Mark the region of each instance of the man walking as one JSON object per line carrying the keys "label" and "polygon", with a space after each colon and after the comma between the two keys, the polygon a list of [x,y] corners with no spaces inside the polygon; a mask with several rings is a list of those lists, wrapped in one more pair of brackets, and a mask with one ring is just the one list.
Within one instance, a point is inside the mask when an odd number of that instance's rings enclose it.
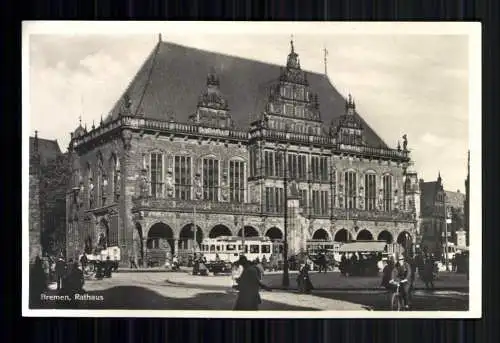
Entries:
{"label": "man walking", "polygon": [[56,280],[57,286],[57,290],[61,290],[63,285],[62,285],[66,272],[66,264],[64,260],[62,255],[60,255],[60,256],[56,262],[55,267]]}

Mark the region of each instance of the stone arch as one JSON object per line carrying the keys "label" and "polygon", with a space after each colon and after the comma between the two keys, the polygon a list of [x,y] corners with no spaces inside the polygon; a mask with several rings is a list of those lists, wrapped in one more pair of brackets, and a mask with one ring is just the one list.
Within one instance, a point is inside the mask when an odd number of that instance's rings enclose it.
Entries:
{"label": "stone arch", "polygon": [[356,240],[363,240],[361,241],[373,240],[373,235],[369,230],[365,229],[359,231],[357,235]]}
{"label": "stone arch", "polygon": [[246,162],[245,158],[240,155],[233,155],[229,160],[229,161],[233,161]]}
{"label": "stone arch", "polygon": [[[256,237],[260,236],[259,231],[255,228],[253,226],[247,225],[244,228],[245,237]],[[237,235],[237,236],[242,237],[242,229],[239,229]]]}
{"label": "stone arch", "polygon": [[218,224],[211,229],[208,234],[209,238],[215,238],[221,236],[232,236],[232,232],[231,231],[227,226],[222,224]]}
{"label": "stone arch", "polygon": [[384,241],[389,244],[393,243],[393,236],[389,231],[385,230],[384,230],[380,232],[377,237],[377,240],[382,241]]}
{"label": "stone arch", "polygon": [[347,229],[343,228],[342,228],[335,233],[334,237],[334,241],[339,242],[348,242],[350,239],[351,241],[351,235],[349,231]]}
{"label": "stone arch", "polygon": [[149,228],[147,236],[147,248],[150,249],[170,250],[171,251],[173,250],[174,232],[170,226],[162,222],[156,222]]}
{"label": "stone arch", "polygon": [[265,235],[273,240],[282,240],[284,237],[283,231],[279,228],[275,226],[273,226],[266,231]]}
{"label": "stone arch", "polygon": [[200,160],[207,159],[213,159],[218,160],[219,158],[218,156],[212,153],[208,153],[210,154],[206,154],[200,157]]}
{"label": "stone arch", "polygon": [[343,173],[352,172],[356,173],[356,175],[359,171],[358,169],[350,166],[346,167],[341,170]]}
{"label": "stone arch", "polygon": [[194,223],[188,223],[182,227],[179,233],[179,240],[177,249],[178,248],[182,250],[188,250],[193,249],[195,241],[197,245],[201,244],[204,237],[203,231],[201,227],[197,225],[196,228],[196,236],[195,238]]}
{"label": "stone arch", "polygon": [[324,229],[322,228],[318,228],[320,229],[315,230],[312,236],[312,239],[315,240],[319,240],[328,241],[330,240],[330,236],[328,232]]}
{"label": "stone arch", "polygon": [[397,238],[396,242],[402,246],[405,250],[409,248],[411,246],[412,242],[412,237],[410,233],[406,231],[401,231],[397,237]]}

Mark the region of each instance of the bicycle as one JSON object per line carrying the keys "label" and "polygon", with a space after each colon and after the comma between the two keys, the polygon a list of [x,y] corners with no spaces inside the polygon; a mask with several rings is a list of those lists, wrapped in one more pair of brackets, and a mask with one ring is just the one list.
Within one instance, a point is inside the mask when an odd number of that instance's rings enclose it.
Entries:
{"label": "bicycle", "polygon": [[403,284],[408,282],[408,280],[402,280],[399,282],[393,282],[393,284],[397,286],[391,297],[391,310],[394,311],[404,311],[405,309],[404,299],[400,291],[400,286]]}

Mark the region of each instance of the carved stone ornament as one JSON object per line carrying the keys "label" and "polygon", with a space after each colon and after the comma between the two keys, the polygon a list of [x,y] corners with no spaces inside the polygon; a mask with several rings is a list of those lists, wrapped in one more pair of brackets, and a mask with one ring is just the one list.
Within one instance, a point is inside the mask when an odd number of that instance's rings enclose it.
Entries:
{"label": "carved stone ornament", "polygon": [[124,147],[126,150],[130,149],[131,145],[132,135],[132,131],[128,129],[123,129],[121,135],[122,133],[122,139]]}
{"label": "carved stone ornament", "polygon": [[167,195],[170,199],[171,198],[174,196],[174,182],[172,173],[170,169],[169,169],[167,173],[165,182],[166,186]]}
{"label": "carved stone ornament", "polygon": [[229,189],[227,179],[227,173],[224,173],[223,176],[221,184],[221,196],[223,201],[227,201],[229,197]]}
{"label": "carved stone ornament", "polygon": [[143,175],[138,175],[137,183],[138,183],[139,190],[140,196],[144,197],[148,195],[148,189],[147,178],[145,173],[141,174]]}
{"label": "carved stone ornament", "polygon": [[200,174],[199,173],[195,175],[194,182],[194,190],[195,198],[198,199],[198,200],[202,198],[203,192],[201,178]]}

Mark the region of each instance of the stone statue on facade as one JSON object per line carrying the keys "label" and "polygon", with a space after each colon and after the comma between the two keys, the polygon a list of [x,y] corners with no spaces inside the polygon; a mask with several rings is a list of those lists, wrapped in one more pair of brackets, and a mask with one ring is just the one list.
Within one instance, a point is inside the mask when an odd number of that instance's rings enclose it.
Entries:
{"label": "stone statue on facade", "polygon": [[128,129],[123,129],[121,135],[122,133],[122,139],[125,150],[126,150],[130,149],[131,145],[132,135],[132,131]]}
{"label": "stone statue on facade", "polygon": [[92,208],[93,208],[94,202],[95,202],[94,187],[93,181],[94,180],[90,179],[89,188],[89,207]]}
{"label": "stone statue on facade", "polygon": [[229,195],[229,189],[227,180],[228,176],[227,177],[227,172],[224,172],[222,177],[221,184],[221,197],[223,201],[228,201]]}
{"label": "stone statue on facade", "polygon": [[339,207],[342,208],[343,208],[344,204],[343,206],[343,185],[341,184],[339,184],[339,190],[338,195]]}
{"label": "stone statue on facade", "polygon": [[399,209],[399,203],[398,190],[395,190],[394,193],[394,207],[395,209]]}
{"label": "stone statue on facade", "polygon": [[359,203],[358,205],[359,209],[363,210],[364,208],[363,187],[360,187],[359,196]]}
{"label": "stone statue on facade", "polygon": [[405,133],[402,138],[403,138],[403,151],[408,151],[407,148],[408,143],[407,136]]}
{"label": "stone statue on facade", "polygon": [[174,195],[174,182],[172,172],[170,169],[167,172],[165,182],[167,197],[172,198]]}
{"label": "stone statue on facade", "polygon": [[139,193],[141,197],[143,197],[147,196],[149,192],[148,191],[148,182],[145,171],[138,177],[138,181]]}
{"label": "stone statue on facade", "polygon": [[107,247],[106,241],[106,237],[104,232],[101,232],[99,235],[97,243],[97,248],[101,250],[106,249]]}
{"label": "stone statue on facade", "polygon": [[116,180],[114,184],[114,190],[115,200],[118,200],[120,194],[121,180],[120,170],[116,170]]}
{"label": "stone statue on facade", "polygon": [[297,184],[295,180],[293,180],[289,183],[288,190],[288,195],[289,197],[298,198],[299,196],[299,192]]}
{"label": "stone statue on facade", "polygon": [[195,176],[194,181],[194,191],[195,199],[199,200],[200,199],[202,198],[203,192],[202,184],[201,180],[201,176],[198,172]]}
{"label": "stone statue on facade", "polygon": [[383,190],[381,189],[379,190],[378,199],[378,206],[379,210],[383,211]]}

